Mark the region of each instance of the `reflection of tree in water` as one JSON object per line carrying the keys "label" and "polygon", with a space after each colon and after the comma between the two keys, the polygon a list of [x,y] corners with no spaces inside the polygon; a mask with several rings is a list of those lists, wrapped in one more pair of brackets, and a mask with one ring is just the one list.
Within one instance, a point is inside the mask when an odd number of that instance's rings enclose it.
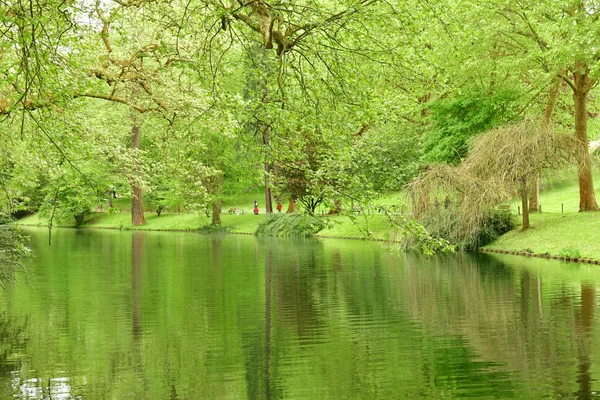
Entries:
{"label": "reflection of tree in water", "polygon": [[[445,335],[456,335],[468,345],[481,362],[487,362],[486,370],[498,374],[509,374],[510,381],[530,385],[530,390],[549,391],[560,397],[571,397],[574,382],[579,383],[578,398],[588,398],[592,394],[589,374],[590,330],[595,300],[595,288],[582,285],[581,291],[565,282],[543,282],[543,277],[526,269],[519,270],[508,267],[493,256],[464,257],[459,255],[452,258],[442,258],[435,267],[421,266],[415,263],[405,271],[405,280],[398,292],[403,292],[405,308],[427,328]],[[573,307],[574,299],[581,296],[581,307]],[[577,378],[573,373],[577,364],[579,372]]]}
{"label": "reflection of tree in water", "polygon": [[[270,278],[271,274],[270,269],[270,253],[266,256],[264,277],[265,281],[265,286],[261,295],[261,299],[264,295],[264,318],[259,318],[260,312],[258,309],[254,315],[256,318],[253,322],[245,321],[241,324],[241,329],[242,347],[244,354],[245,380],[247,399],[260,399],[269,398],[270,394],[269,381],[268,376],[269,372],[270,355],[266,349],[270,347]],[[255,253],[258,258],[258,244],[255,244]],[[247,314],[243,314],[239,318],[244,318]]]}
{"label": "reflection of tree in water", "polygon": [[596,288],[590,284],[581,284],[580,310],[575,319],[578,336],[578,377],[577,379],[579,386],[577,394],[578,399],[591,399],[593,395],[591,381],[590,369],[591,363],[590,359],[591,347],[591,330],[594,314],[596,295]]}
{"label": "reflection of tree in water", "polygon": [[14,280],[15,274],[18,270],[27,272],[26,261],[30,256],[29,250],[26,246],[27,240],[23,234],[11,223],[10,217],[0,212],[0,287],[4,287],[8,283]]}
{"label": "reflection of tree in water", "polygon": [[132,232],[131,270],[131,284],[132,306],[131,311],[133,347],[134,372],[137,379],[144,379],[143,363],[141,351],[142,326],[141,319],[142,278],[143,253],[144,247],[144,234],[141,232]]}
{"label": "reflection of tree in water", "polygon": [[0,398],[12,398],[11,382],[13,378],[12,373],[20,370],[21,359],[22,355],[26,354],[25,349],[27,342],[26,331],[28,327],[28,318],[21,322],[10,316],[5,311],[0,316],[0,379],[3,383],[0,386]]}
{"label": "reflection of tree in water", "polygon": [[132,273],[132,331],[134,342],[139,345],[139,340],[142,332],[141,319],[141,311],[142,267],[144,240],[144,234],[139,232],[132,232],[132,255],[131,259]]}
{"label": "reflection of tree in water", "polygon": [[271,291],[272,269],[272,253],[271,249],[268,249],[265,256],[265,338],[264,361],[264,400],[271,400]]}
{"label": "reflection of tree in water", "polygon": [[257,244],[257,250],[262,247],[260,254],[265,258],[259,262],[264,266],[264,285],[262,289],[263,307],[261,312],[262,318],[243,325],[242,335],[245,358],[245,368],[247,397],[251,399],[276,399],[285,398],[285,393],[278,383],[278,366],[280,359],[280,354],[286,332],[291,333],[302,343],[310,343],[318,340],[325,322],[321,309],[317,303],[319,297],[325,296],[328,289],[326,280],[317,278],[321,273],[318,260],[322,255],[322,250],[318,242],[312,241],[289,242],[262,238]]}
{"label": "reflection of tree in water", "polygon": [[326,297],[329,290],[323,264],[324,258],[323,249],[318,241],[306,241],[277,244],[271,249],[273,254],[268,256],[272,278],[274,300],[277,307],[277,317],[285,327],[292,327],[300,340],[318,340],[326,321],[322,307],[318,300]]}
{"label": "reflection of tree in water", "polygon": [[349,252],[343,256],[339,250],[333,250],[331,257],[331,262],[335,276],[336,294],[347,307],[350,319],[375,320],[390,323],[396,323],[402,321],[405,316],[398,314],[397,310],[390,307],[389,276],[382,274],[382,251],[371,253],[366,257],[364,253],[359,252]]}

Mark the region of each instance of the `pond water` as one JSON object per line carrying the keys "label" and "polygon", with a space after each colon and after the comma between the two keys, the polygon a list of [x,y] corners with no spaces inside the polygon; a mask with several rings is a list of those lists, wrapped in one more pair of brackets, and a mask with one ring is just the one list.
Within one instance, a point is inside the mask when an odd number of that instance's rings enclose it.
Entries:
{"label": "pond water", "polygon": [[257,238],[249,236],[208,236],[184,233],[54,230],[52,246],[47,245],[47,230],[27,230],[36,255],[28,278],[22,276],[0,292],[0,399],[261,399],[568,398],[593,398],[599,389],[600,345],[597,286],[600,281],[599,267],[509,256],[459,254],[432,258],[391,252],[378,243],[335,240],[289,240]]}

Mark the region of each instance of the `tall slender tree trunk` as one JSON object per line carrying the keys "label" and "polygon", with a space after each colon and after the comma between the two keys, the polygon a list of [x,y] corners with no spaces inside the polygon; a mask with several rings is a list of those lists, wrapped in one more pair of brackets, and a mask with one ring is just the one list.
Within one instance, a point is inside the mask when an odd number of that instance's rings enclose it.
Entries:
{"label": "tall slender tree trunk", "polygon": [[[146,224],[146,222],[143,211],[143,199],[141,187],[134,181],[132,184],[133,196],[131,202],[132,224],[135,226],[140,226]],[[139,150],[140,146],[140,129],[136,121],[134,121],[132,129],[132,149]],[[136,172],[138,175],[140,171],[138,167],[136,167]]]}
{"label": "tall slender tree trunk", "polygon": [[535,213],[539,211],[540,207],[539,196],[540,188],[540,184],[539,180],[540,180],[539,174],[532,179],[532,183],[529,194],[529,209],[530,213]]}
{"label": "tall slender tree trunk", "polygon": [[522,228],[523,230],[531,228],[530,227],[529,217],[528,196],[528,192],[525,180],[523,180],[521,188],[522,210]]}
{"label": "tall slender tree trunk", "polygon": [[[553,113],[560,88],[563,82],[561,78],[556,77],[550,90],[548,99],[544,111],[542,122],[542,128],[544,131],[548,131],[551,125]],[[532,184],[529,195],[529,210],[533,213],[539,211],[540,207],[539,196],[540,185],[539,180],[539,175],[537,175],[533,181]]]}
{"label": "tall slender tree trunk", "polygon": [[575,109],[575,136],[579,140],[580,148],[580,156],[578,164],[578,174],[580,201],[579,212],[598,210],[598,206],[596,201],[592,176],[591,163],[591,158],[589,153],[587,131],[587,95],[590,88],[590,82],[587,70],[582,66],[580,62],[576,62],[577,70],[574,75],[574,81],[573,94]]}
{"label": "tall slender tree trunk", "polygon": [[[211,225],[216,226],[221,224],[221,220],[220,216],[222,209],[222,199],[220,198],[223,181],[223,173],[219,171],[215,175],[208,178],[205,184],[208,194],[210,194],[212,198],[211,204],[212,212],[212,218]],[[212,167],[217,168],[215,161],[215,157],[212,143],[209,143],[207,150],[208,161],[208,165]]]}
{"label": "tall slender tree trunk", "polygon": [[[264,171],[265,199],[265,211],[268,215],[273,212],[272,202],[272,198],[270,184],[270,166],[268,153],[265,151]],[[266,149],[268,149],[270,141],[270,129],[268,125],[265,125],[263,132],[263,143]]]}

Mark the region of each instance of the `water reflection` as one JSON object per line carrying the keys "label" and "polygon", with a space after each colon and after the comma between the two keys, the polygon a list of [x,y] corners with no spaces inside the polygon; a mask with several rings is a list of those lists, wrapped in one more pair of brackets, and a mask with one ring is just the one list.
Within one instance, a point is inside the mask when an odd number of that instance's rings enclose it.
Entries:
{"label": "water reflection", "polygon": [[592,379],[590,373],[591,360],[590,347],[592,320],[593,322],[596,296],[596,288],[592,285],[586,283],[582,283],[581,288],[580,310],[576,319],[576,328],[579,336],[578,341],[579,346],[578,353],[578,362],[579,360],[578,371],[579,375],[577,380],[579,384],[578,399],[588,399],[592,398],[592,388],[591,390]]}
{"label": "water reflection", "polygon": [[266,239],[131,232],[80,232],[55,230],[52,247],[35,245],[46,238],[33,232],[32,244],[38,252],[33,284],[16,283],[0,295],[0,374],[2,398],[64,398],[209,399],[470,398],[594,398],[596,389],[599,348],[595,310],[600,273],[590,267],[566,268],[557,262],[491,255],[460,255],[432,258],[386,252],[378,244],[340,241],[287,241]]}

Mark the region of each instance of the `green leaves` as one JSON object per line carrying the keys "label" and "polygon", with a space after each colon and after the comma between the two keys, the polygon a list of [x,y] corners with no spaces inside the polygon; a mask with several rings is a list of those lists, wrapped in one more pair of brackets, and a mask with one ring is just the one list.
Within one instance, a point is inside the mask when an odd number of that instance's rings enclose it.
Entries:
{"label": "green leaves", "polygon": [[13,224],[9,216],[0,212],[0,286],[3,286],[14,278],[15,272],[19,269],[26,269],[26,259],[31,256],[31,250],[26,246],[27,240]]}
{"label": "green leaves", "polygon": [[425,136],[422,149],[422,159],[429,163],[444,163],[455,164],[465,157],[469,148],[469,139],[486,130],[496,127],[505,122],[512,120],[516,115],[517,91],[504,89],[492,94],[480,89],[473,89],[462,94],[437,101],[432,104],[430,117],[431,129]]}

